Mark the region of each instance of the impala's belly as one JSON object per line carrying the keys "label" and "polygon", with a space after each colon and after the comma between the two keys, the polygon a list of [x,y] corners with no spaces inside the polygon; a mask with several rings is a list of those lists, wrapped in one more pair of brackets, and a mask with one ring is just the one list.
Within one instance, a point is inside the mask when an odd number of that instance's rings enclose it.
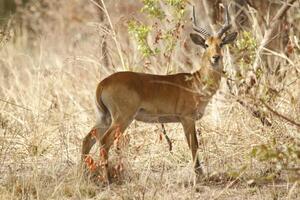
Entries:
{"label": "impala's belly", "polygon": [[135,118],[138,122],[139,121],[150,123],[167,123],[180,122],[180,118],[188,116],[193,118],[196,120],[201,119],[205,111],[208,101],[202,101],[197,104],[192,101],[188,103],[190,104],[182,104],[180,107],[177,103],[178,109],[176,109],[172,103],[168,104],[166,104],[163,106],[157,106],[157,104],[151,105],[153,104],[145,104],[140,108],[136,114]]}
{"label": "impala's belly", "polygon": [[149,113],[142,109],[140,110],[139,110],[135,117],[136,120],[148,123],[166,123],[179,122],[179,116],[175,114],[157,114]]}

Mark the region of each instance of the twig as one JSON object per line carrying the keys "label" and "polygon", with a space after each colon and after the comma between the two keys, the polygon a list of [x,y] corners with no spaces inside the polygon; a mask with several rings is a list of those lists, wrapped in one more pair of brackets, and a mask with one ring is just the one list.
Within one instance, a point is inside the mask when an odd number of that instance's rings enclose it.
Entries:
{"label": "twig", "polygon": [[236,83],[237,82],[236,80],[228,79],[227,81],[227,85],[229,88],[229,93],[234,99],[235,97],[236,102],[237,102],[242,106],[246,108],[250,113],[251,111],[252,116],[259,119],[263,125],[271,126],[272,124],[267,118],[267,117],[263,115],[261,111],[259,111],[259,109],[255,108],[258,106],[256,105],[249,105],[249,103],[246,103],[246,101],[240,97],[236,95],[235,95],[229,82],[228,81],[228,80],[232,81]]}
{"label": "twig", "polygon": [[161,124],[163,131],[163,133],[169,145],[169,150],[171,153],[172,149],[172,143],[167,134],[163,123]]}
{"label": "twig", "polygon": [[25,107],[11,102],[1,99],[0,100],[1,101],[14,106],[17,107],[21,108],[28,111],[33,111],[30,109]]}
{"label": "twig", "polygon": [[256,71],[258,69],[258,65],[260,58],[260,56],[265,47],[268,43],[270,39],[275,28],[278,25],[279,21],[296,0],[291,0],[287,2],[278,10],[278,11],[274,17],[271,21],[269,27],[265,32],[264,36],[258,49],[256,55],[255,60],[253,66],[254,71]]}
{"label": "twig", "polygon": [[123,69],[126,70],[126,68],[122,52],[120,43],[118,41],[116,35],[116,33],[113,26],[110,16],[105,5],[104,1],[102,0],[101,1],[103,7],[101,7],[98,3],[93,0],[89,0],[100,9],[104,11],[106,15],[112,34],[112,37],[116,45],[116,46],[118,53],[119,56],[122,64]]}
{"label": "twig", "polygon": [[215,195],[217,196],[212,199],[219,199],[220,196],[229,188],[239,180],[242,176],[243,174],[244,176],[245,170],[243,170],[235,179],[227,184],[225,188],[218,193],[218,195]]}
{"label": "twig", "polygon": [[267,118],[260,110],[256,108],[257,106],[256,104],[256,107],[254,107],[248,104],[244,101],[243,100],[238,98],[236,101],[241,105],[243,106],[250,111],[252,115],[260,120],[262,124],[267,126],[271,126],[272,124]]}
{"label": "twig", "polygon": [[[246,108],[252,112],[253,116],[261,120],[261,122],[265,125],[270,126],[272,125],[270,121],[264,116],[258,111],[260,110],[254,110],[249,104],[245,103],[245,102],[242,98],[230,93],[224,93],[225,95],[229,95],[232,97],[239,103]],[[277,116],[281,118],[298,127],[300,127],[300,123],[296,122],[293,120],[281,114],[272,108],[266,103],[261,99],[258,100],[271,112]],[[253,97],[251,97],[249,98],[257,102],[257,99]],[[251,104],[254,105],[257,107],[258,107],[258,103],[255,103],[255,102]]]}
{"label": "twig", "polygon": [[[107,24],[104,21],[105,17],[102,9],[99,9],[99,17],[100,23],[102,23],[104,22],[104,26],[103,25],[102,30],[105,30],[104,33],[102,37],[101,51],[103,59],[103,64],[105,67],[109,67],[109,55],[106,38],[106,35],[109,35],[109,28]],[[102,7],[103,7],[102,2],[101,0],[97,0],[98,4]],[[104,29],[108,29],[106,30]]]}
{"label": "twig", "polygon": [[300,127],[300,123],[296,122],[293,120],[281,114],[272,108],[266,103],[261,99],[260,98],[260,102],[270,111],[277,116],[283,119],[296,126]]}

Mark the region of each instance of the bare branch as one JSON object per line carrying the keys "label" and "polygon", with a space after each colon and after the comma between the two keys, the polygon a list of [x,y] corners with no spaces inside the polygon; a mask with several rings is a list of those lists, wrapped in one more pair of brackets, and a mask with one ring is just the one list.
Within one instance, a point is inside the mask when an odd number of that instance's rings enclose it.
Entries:
{"label": "bare branch", "polygon": [[236,101],[241,105],[247,109],[248,109],[248,110],[254,117],[259,119],[263,125],[269,126],[273,125],[272,124],[268,118],[266,117],[264,113],[257,108],[258,106],[256,104],[252,104],[252,105],[243,100],[239,98]]}
{"label": "bare branch", "polygon": [[28,108],[21,105],[16,104],[12,102],[6,101],[8,100],[0,99],[0,101],[1,101],[7,104],[13,105],[13,106],[21,108],[28,111],[32,111],[32,110]]}
{"label": "bare branch", "polygon": [[112,35],[111,35],[116,45],[117,51],[120,58],[121,63],[124,70],[128,69],[127,68],[125,64],[120,43],[117,38],[117,36],[112,22],[109,14],[107,10],[106,6],[104,2],[104,0],[100,0],[102,4],[103,5],[99,5],[95,0],[90,0],[92,3],[104,12],[108,21],[110,28],[112,32]]}
{"label": "bare branch", "polygon": [[266,103],[262,100],[260,98],[260,102],[270,111],[277,116],[283,119],[296,126],[300,127],[300,123],[296,122],[293,120],[281,114],[272,108]]}
{"label": "bare branch", "polygon": [[163,123],[161,125],[163,130],[163,134],[164,134],[166,140],[167,140],[169,146],[169,150],[171,153],[172,149],[172,143],[167,134]]}
{"label": "bare branch", "polygon": [[257,51],[255,60],[253,66],[254,71],[256,71],[258,69],[258,65],[260,60],[260,56],[263,50],[268,43],[272,37],[272,34],[275,29],[278,25],[279,21],[284,15],[287,11],[293,4],[296,0],[289,0],[289,1],[282,5],[282,6],[278,11],[274,17],[271,21],[269,26],[265,33],[260,45]]}

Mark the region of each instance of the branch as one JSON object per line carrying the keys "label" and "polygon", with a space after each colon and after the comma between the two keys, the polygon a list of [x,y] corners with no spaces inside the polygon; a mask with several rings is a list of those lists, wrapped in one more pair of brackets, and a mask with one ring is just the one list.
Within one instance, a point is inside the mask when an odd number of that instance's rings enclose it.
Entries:
{"label": "branch", "polygon": [[264,113],[257,108],[258,106],[258,105],[251,103],[253,104],[248,103],[243,99],[235,94],[233,91],[233,89],[230,83],[228,80],[235,82],[236,84],[236,81],[234,80],[226,78],[228,79],[226,82],[229,89],[229,93],[236,101],[237,102],[242,106],[248,110],[252,115],[254,117],[259,119],[263,125],[269,126],[273,125],[272,124],[268,118],[266,117]]}
{"label": "branch", "polygon": [[123,69],[123,70],[127,70],[123,56],[121,46],[119,41],[118,41],[116,33],[112,22],[109,14],[105,4],[104,1],[105,0],[99,0],[101,1],[101,5],[100,5],[94,0],[90,0],[92,3],[104,12],[107,18],[111,31],[111,36],[115,43],[117,50],[118,56],[119,54],[120,59]]}
{"label": "branch", "polygon": [[[107,67],[108,68],[110,66],[109,57],[108,47],[107,42],[106,35],[110,35],[111,34],[107,34],[107,30],[105,35],[104,33],[102,37],[101,52],[103,60],[103,66]],[[97,0],[98,5],[102,8],[102,9],[99,9],[98,11],[100,23],[106,28],[104,29],[109,29],[108,25],[105,21],[105,14],[103,10],[103,6],[102,2],[101,0]]]}
{"label": "branch", "polygon": [[271,21],[269,26],[265,33],[260,45],[257,51],[255,60],[253,66],[254,71],[256,71],[258,67],[258,65],[262,51],[268,43],[270,40],[272,36],[272,34],[274,30],[277,26],[280,20],[284,15],[287,11],[293,4],[296,0],[289,0],[289,1],[282,5],[282,6],[278,11],[274,17]]}
{"label": "branch", "polygon": [[32,111],[32,110],[26,107],[16,104],[12,102],[6,101],[8,100],[0,99],[0,101],[1,101],[8,104],[13,105],[13,106],[21,108],[28,111]]}
{"label": "branch", "polygon": [[[223,93],[226,95],[228,94],[233,98],[241,105],[250,111],[253,116],[257,118],[261,121],[263,125],[271,126],[272,124],[267,118],[257,107],[259,107],[259,105],[257,102],[258,99],[254,97],[248,97],[254,101],[255,102],[250,103],[246,103],[246,101],[242,100],[246,98],[242,98],[235,95],[230,92],[231,93]],[[300,127],[300,123],[295,121],[294,120],[287,117],[272,108],[266,103],[261,99],[259,99],[259,103],[260,102],[272,113],[278,117],[298,127]]]}
{"label": "branch", "polygon": [[296,122],[293,120],[281,114],[272,108],[262,100],[260,98],[260,102],[270,111],[277,116],[283,119],[296,126],[300,127],[300,123]]}
{"label": "branch", "polygon": [[264,113],[257,108],[259,106],[255,104],[252,104],[252,107],[251,104],[247,103],[241,99],[239,97],[236,101],[241,105],[247,109],[248,109],[248,110],[254,117],[259,119],[263,125],[269,126],[273,125],[272,124],[269,119],[268,120]]}
{"label": "branch", "polygon": [[163,131],[163,133],[169,145],[169,150],[171,153],[172,149],[172,143],[167,134],[163,123],[161,124]]}

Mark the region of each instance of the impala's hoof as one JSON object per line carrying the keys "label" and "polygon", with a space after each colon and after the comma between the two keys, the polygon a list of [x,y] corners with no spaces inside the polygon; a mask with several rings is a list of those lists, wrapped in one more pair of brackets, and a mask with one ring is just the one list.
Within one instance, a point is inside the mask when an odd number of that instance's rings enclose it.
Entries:
{"label": "impala's hoof", "polygon": [[198,160],[200,159],[197,159],[194,166],[194,170],[197,176],[203,175],[205,173],[203,172],[202,163]]}
{"label": "impala's hoof", "polygon": [[201,166],[197,166],[199,167],[195,167],[195,172],[197,176],[202,176],[204,174],[203,170]]}

